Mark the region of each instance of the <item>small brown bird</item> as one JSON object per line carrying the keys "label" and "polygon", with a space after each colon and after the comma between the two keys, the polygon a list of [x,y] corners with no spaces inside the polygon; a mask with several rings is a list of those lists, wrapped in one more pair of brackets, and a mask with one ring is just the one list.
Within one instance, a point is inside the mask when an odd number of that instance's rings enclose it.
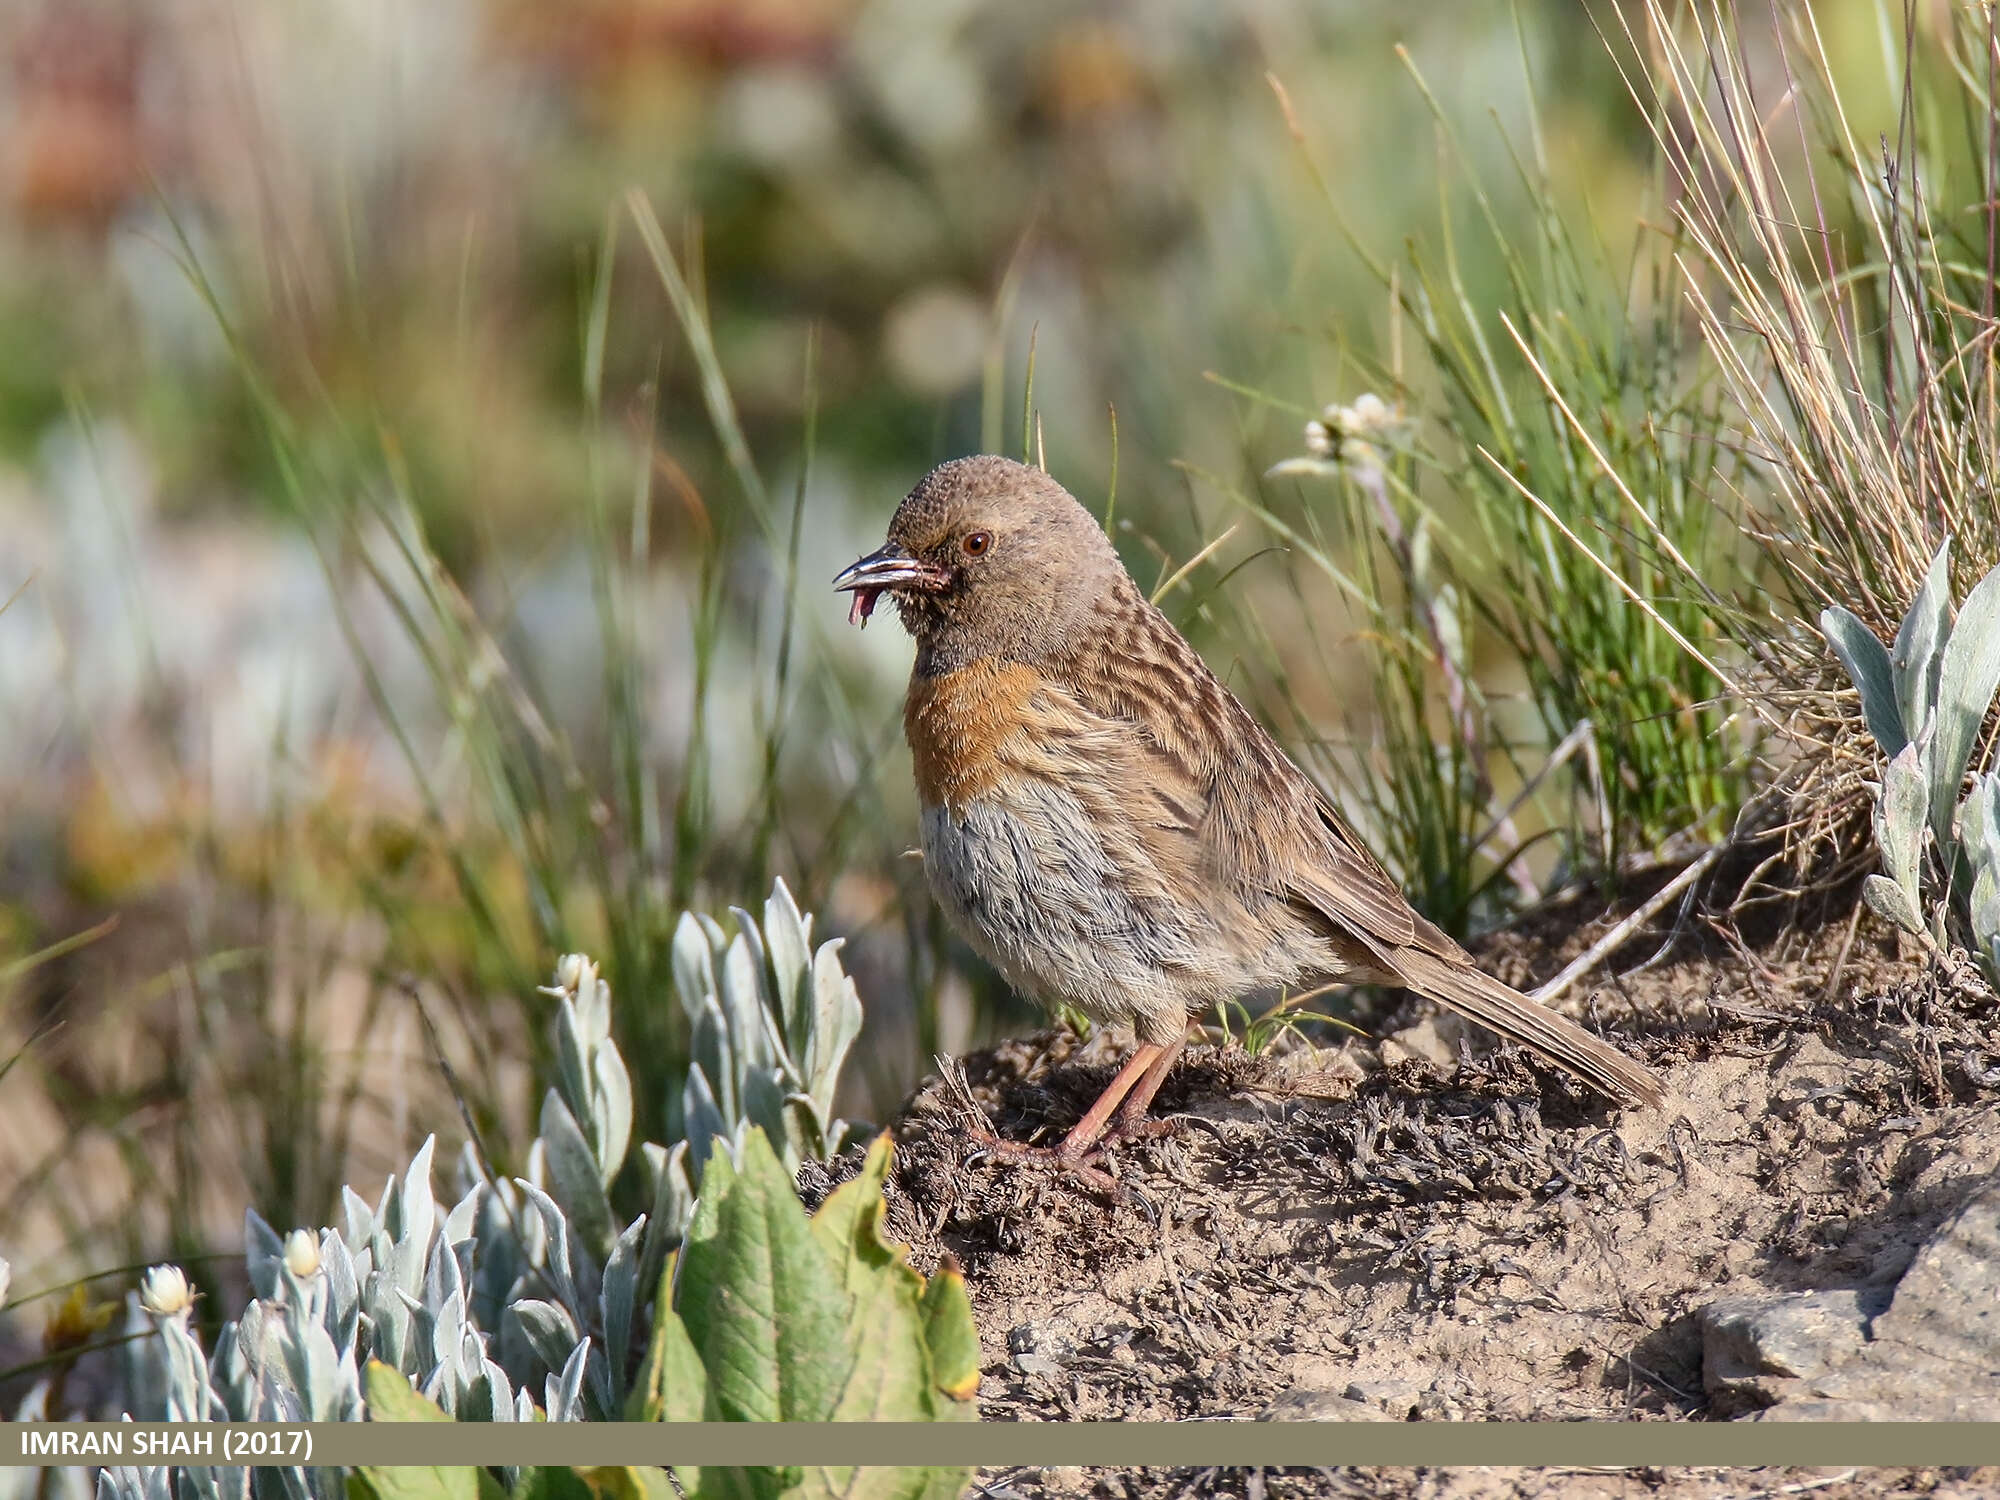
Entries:
{"label": "small brown bird", "polygon": [[882,594],[891,595],[917,646],[904,714],[922,812],[922,846],[929,887],[956,928],[1016,989],[1046,1004],[1069,1002],[1099,1023],[1131,1026],[1140,1047],[1053,1156],[1081,1169],[1118,1110],[1116,1134],[1136,1134],[1193,1021],[1219,1000],[1316,981],[1398,984],[1427,996],[1561,1065],[1607,1095],[1659,1104],[1662,1090],[1652,1073],[1580,1027],[1477,969],[1458,945],[1410,907],[1388,875],[1329,803],[1134,584],[1096,520],[1046,473],[997,456],[949,461],[927,475],[898,507],[884,546],[838,574],[833,587],[853,593],[850,620],[865,623]]}

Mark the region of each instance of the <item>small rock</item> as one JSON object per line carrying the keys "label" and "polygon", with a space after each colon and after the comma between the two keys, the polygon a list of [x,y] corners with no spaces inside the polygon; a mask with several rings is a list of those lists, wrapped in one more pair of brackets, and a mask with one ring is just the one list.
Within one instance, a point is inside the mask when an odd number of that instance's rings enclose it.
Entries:
{"label": "small rock", "polygon": [[1334,1421],[1385,1422],[1395,1419],[1374,1405],[1329,1391],[1320,1390],[1294,1389],[1280,1396],[1259,1413],[1257,1420],[1265,1422]]}
{"label": "small rock", "polygon": [[1702,1310],[1705,1384],[1721,1401],[1760,1404],[1759,1420],[1936,1421],[2000,1421],[2000,1202],[2000,1181],[1976,1193],[1918,1250],[1884,1308],[1868,1292],[1821,1292],[1721,1299]]}
{"label": "small rock", "polygon": [[1348,1399],[1379,1407],[1399,1420],[1407,1417],[1411,1409],[1417,1405],[1421,1393],[1413,1382],[1390,1379],[1351,1382],[1343,1392]]}
{"label": "small rock", "polygon": [[1012,1364],[1022,1374],[1054,1376],[1075,1352],[1071,1342],[1048,1326],[1025,1323],[1009,1330],[1008,1346]]}
{"label": "small rock", "polygon": [[1900,1281],[1888,1310],[1877,1320],[1874,1337],[1912,1347],[1955,1364],[1964,1365],[1990,1383],[2000,1366],[2000,1185],[1990,1185],[1967,1200],[1919,1252]]}
{"label": "small rock", "polygon": [[1453,1017],[1436,1016],[1395,1032],[1382,1039],[1379,1050],[1385,1064],[1390,1065],[1413,1059],[1419,1059],[1447,1069],[1454,1067],[1458,1059],[1458,1039],[1464,1035],[1464,1026]]}
{"label": "small rock", "polygon": [[1709,1394],[1740,1405],[1769,1405],[1786,1394],[1784,1382],[1823,1375],[1855,1356],[1867,1341],[1869,1316],[1880,1307],[1877,1299],[1864,1306],[1862,1294],[1852,1289],[1800,1293],[1756,1294],[1724,1298],[1704,1306],[1699,1315],[1703,1336],[1703,1381]]}

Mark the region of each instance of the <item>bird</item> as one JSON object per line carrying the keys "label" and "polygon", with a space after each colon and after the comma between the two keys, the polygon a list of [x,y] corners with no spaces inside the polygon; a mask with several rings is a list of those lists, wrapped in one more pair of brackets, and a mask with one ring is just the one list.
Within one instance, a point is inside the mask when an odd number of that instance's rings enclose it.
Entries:
{"label": "bird", "polygon": [[931,894],[953,927],[1017,992],[1050,1008],[1070,1004],[1097,1024],[1130,1028],[1139,1045],[1087,1112],[1054,1148],[1004,1145],[1083,1172],[1108,1143],[1157,1132],[1146,1113],[1196,1023],[1216,1002],[1313,983],[1397,985],[1429,998],[1551,1061],[1618,1102],[1662,1103],[1656,1075],[1581,1026],[1480,970],[1462,947],[1414,909],[1323,790],[1294,763],[1131,577],[1099,522],[1046,471],[995,455],[974,455],[936,466],[899,503],[882,546],[837,574],[832,587],[851,594],[849,621],[863,626],[887,595],[916,646],[903,715],[920,809],[922,863]]}

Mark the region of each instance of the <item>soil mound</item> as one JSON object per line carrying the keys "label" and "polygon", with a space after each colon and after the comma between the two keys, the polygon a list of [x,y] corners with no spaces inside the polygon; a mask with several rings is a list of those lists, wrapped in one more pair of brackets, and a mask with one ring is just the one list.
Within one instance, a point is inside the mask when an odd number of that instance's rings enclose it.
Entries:
{"label": "soil mound", "polygon": [[[1999,1273],[1974,1274],[2000,1231],[2000,1002],[1962,959],[1906,959],[1843,922],[1756,953],[1732,934],[1586,996],[1580,1013],[1662,1070],[1671,1096],[1662,1112],[1619,1111],[1558,1074],[1413,1000],[1369,1018],[1372,1035],[1328,1047],[1190,1049],[1155,1106],[1180,1123],[1170,1137],[1113,1148],[1115,1200],[1054,1171],[1002,1161],[980,1150],[980,1120],[1011,1139],[1053,1139],[1077,1119],[1119,1061],[1119,1042],[1049,1031],[970,1056],[919,1090],[901,1119],[889,1225],[926,1267],[949,1252],[966,1270],[984,1343],[983,1413],[988,1419],[1639,1419],[2000,1416],[1996,1335],[1977,1324]],[[995,1493],[1542,1494],[1543,1475],[1225,1471],[1106,1474],[1077,1470],[988,1476]],[[1688,1496],[1804,1488],[1826,1494],[2000,1493],[1996,1476],[1939,1470],[1808,1476],[1664,1470],[1622,1472],[1604,1493]],[[1553,971],[1610,917],[1550,941],[1514,936],[1485,958],[1518,984]],[[1902,1289],[1913,1262],[1939,1254],[1961,1258]],[[801,1182],[810,1201],[846,1171],[839,1162]]]}

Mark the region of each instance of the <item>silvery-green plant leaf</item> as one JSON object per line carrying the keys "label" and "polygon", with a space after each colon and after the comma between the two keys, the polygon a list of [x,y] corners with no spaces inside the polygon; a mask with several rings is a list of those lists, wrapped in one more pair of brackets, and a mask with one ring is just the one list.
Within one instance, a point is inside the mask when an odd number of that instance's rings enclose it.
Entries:
{"label": "silvery-green plant leaf", "polygon": [[607,1189],[623,1165],[629,1148],[633,1114],[633,1100],[629,1073],[614,1042],[607,1038],[597,1043],[592,1054],[594,1087],[593,1094],[592,1143],[599,1160],[601,1178]]}
{"label": "silvery-green plant leaf", "polygon": [[1930,721],[1937,698],[1939,675],[1939,654],[1950,631],[1949,562],[1951,540],[1948,536],[1935,554],[1918,593],[1903,620],[1889,654],[1901,719],[1911,739],[1918,738]]}
{"label": "silvery-green plant leaf", "polygon": [[821,945],[814,955],[812,970],[814,1017],[805,1058],[806,1086],[826,1119],[831,1117],[839,1075],[852,1042],[858,1037],[864,1018],[858,991],[838,959],[844,940],[835,938]]}
{"label": "silvery-green plant leaf", "polygon": [[247,1360],[243,1357],[239,1337],[239,1321],[231,1321],[224,1324],[217,1338],[210,1366],[210,1382],[231,1419],[238,1421],[253,1420],[257,1405],[256,1383]]}
{"label": "silvery-green plant leaf", "polygon": [[1954,826],[1960,843],[1975,866],[1993,864],[2000,860],[2000,771],[1990,771],[1975,779],[1958,813]]}
{"label": "silvery-green plant leaf", "polygon": [[[150,1316],[144,1312],[135,1293],[127,1292],[124,1303],[123,1340],[117,1351],[128,1407],[141,1420],[164,1420],[166,1399],[164,1363],[159,1341],[151,1337],[153,1326]],[[0,1288],[0,1304],[5,1304],[4,1288]],[[0,1420],[5,1420],[5,1408],[0,1408]],[[211,1358],[211,1386],[214,1366]]]}
{"label": "silvery-green plant leaf", "polygon": [[815,1103],[810,1097],[801,1093],[791,1093],[782,1100],[786,1146],[784,1156],[788,1170],[796,1175],[798,1168],[805,1160],[825,1160],[829,1158],[827,1147],[828,1126],[818,1113]]}
{"label": "silvery-green plant leaf", "polygon": [[573,999],[573,1009],[583,1052],[586,1056],[611,1036],[611,993],[608,981],[604,980],[594,964],[587,964]]}
{"label": "silvery-green plant leaf", "polygon": [[1992,981],[2000,984],[2000,964],[1994,961],[2000,950],[2000,770],[1978,777],[1958,812],[1957,825],[1961,846],[1973,875],[1967,903],[1967,917],[1971,930],[1973,948]]}
{"label": "silvery-green plant leaf", "polygon": [[421,1382],[414,1388],[447,1415],[460,1420],[457,1382],[454,1369],[441,1365],[433,1370],[428,1379]]}
{"label": "silvery-green plant leaf", "polygon": [[732,938],[732,946],[737,939],[741,940],[747,950],[756,978],[755,988],[761,1001],[768,1005],[771,999],[768,983],[769,965],[769,954],[755,918],[743,908],[731,906],[729,910],[737,928],[736,938]]}
{"label": "silvery-green plant leaf", "polygon": [[1867,903],[1875,912],[1899,927],[1914,934],[1921,934],[1925,931],[1920,911],[1902,888],[1893,881],[1878,875],[1869,875],[1863,882],[1863,896]]}
{"label": "silvery-green plant leaf", "polygon": [[254,1295],[267,1299],[276,1295],[278,1269],[283,1257],[283,1239],[273,1228],[252,1209],[245,1212],[245,1256],[246,1270]]}
{"label": "silvery-green plant leaf", "polygon": [[596,1305],[600,1289],[600,1275],[597,1263],[572,1232],[560,1208],[548,1194],[530,1184],[518,1183],[540,1217],[549,1240],[542,1268],[551,1281],[559,1299],[580,1325],[587,1321]]}
{"label": "silvery-green plant leaf", "polygon": [[791,1170],[796,1172],[800,1159],[797,1155],[797,1143],[788,1138],[793,1132],[788,1130],[784,1103],[787,1091],[780,1075],[773,1068],[758,1068],[749,1072],[744,1080],[743,1122],[762,1128]]}
{"label": "silvery-green plant leaf", "polygon": [[684,1100],[687,1140],[697,1182],[712,1148],[712,1140],[717,1137],[728,1138],[732,1132],[730,1121],[718,1106],[703,1069],[698,1062],[690,1065]]}
{"label": "silvery-green plant leaf", "polygon": [[560,1366],[560,1374],[550,1378],[545,1391],[547,1402],[547,1420],[573,1422],[587,1420],[588,1415],[583,1406],[582,1393],[589,1366],[591,1349],[588,1339],[577,1344],[566,1363]]}
{"label": "silvery-green plant leaf", "polygon": [[802,1060],[812,1029],[812,998],[809,979],[811,963],[811,918],[801,914],[785,883],[779,878],[764,906],[763,934],[775,980],[775,993],[786,1049],[793,1058]]}
{"label": "silvery-green plant leaf", "polygon": [[[427,1250],[436,1222],[435,1204],[430,1183],[431,1163],[436,1141],[434,1135],[427,1137],[413,1158],[400,1183],[392,1183],[389,1190],[386,1230],[398,1245],[415,1245]],[[407,1291],[415,1287],[406,1283]]]}
{"label": "silvery-green plant leaf", "polygon": [[[363,1282],[361,1303],[372,1332],[372,1352],[374,1357],[406,1374],[414,1374],[414,1364],[410,1347],[410,1314],[404,1302],[402,1290],[388,1273],[377,1270],[369,1273]],[[249,1324],[247,1308],[245,1326]]]}
{"label": "silvery-green plant leaf", "polygon": [[546,1187],[546,1152],[543,1144],[539,1137],[530,1144],[522,1175],[529,1182],[539,1187]]}
{"label": "silvery-green plant leaf", "polygon": [[[724,955],[719,975],[721,982],[720,1000],[739,1071],[768,1063],[770,1059],[765,1017],[768,1001],[761,945],[752,946],[753,925],[748,922],[731,942]],[[711,1079],[727,1095],[729,1090],[722,1080]]]}
{"label": "silvery-green plant leaf", "polygon": [[459,1419],[463,1421],[483,1421],[508,1422],[516,1420],[517,1415],[512,1385],[503,1368],[489,1359],[482,1362],[481,1373],[466,1390],[462,1399]]}
{"label": "silvery-green plant leaf", "polygon": [[563,1370],[577,1348],[581,1335],[568,1310],[556,1303],[534,1298],[522,1298],[510,1305],[509,1312],[519,1324],[534,1352],[550,1370]]}
{"label": "silvery-green plant leaf", "polygon": [[476,1240],[479,1200],[484,1187],[475,1180],[465,1191],[444,1219],[442,1238],[446,1244],[458,1244]]}
{"label": "silvery-green plant leaf", "polygon": [[327,1318],[329,1333],[344,1356],[352,1357],[356,1351],[359,1327],[359,1285],[353,1260],[341,1235],[329,1230],[321,1235],[321,1265],[327,1286]]}
{"label": "silvery-green plant leaf", "polygon": [[582,1036],[572,1002],[566,997],[558,1003],[555,1031],[557,1046],[557,1086],[561,1097],[580,1121],[588,1116],[593,1084],[586,1061],[592,1044]]}
{"label": "silvery-green plant leaf", "polygon": [[540,1139],[545,1146],[550,1195],[561,1205],[573,1234],[599,1258],[609,1253],[614,1237],[613,1217],[599,1166],[570,1111],[553,1088],[545,1094],[540,1121]]}
{"label": "silvery-green plant leaf", "polygon": [[691,1025],[698,1024],[703,1003],[715,990],[712,944],[709,935],[692,913],[683,913],[676,927],[672,947],[672,961],[678,995]]}
{"label": "silvery-green plant leaf", "polygon": [[[691,1071],[698,1068],[709,1088],[709,1096],[724,1117],[734,1119],[740,1107],[735,1087],[739,1069],[736,1051],[730,1039],[728,1025],[717,997],[710,995],[700,1008],[694,1021],[691,1050]],[[698,1139],[690,1118],[685,1128],[690,1139]]]}
{"label": "silvery-green plant leaf", "polygon": [[359,1406],[358,1382],[344,1390],[340,1357],[323,1326],[303,1320],[288,1321],[282,1345],[287,1371],[308,1420],[322,1422],[349,1420],[350,1395],[354,1406]]}
{"label": "silvery-green plant leaf", "polygon": [[1837,604],[1822,612],[1820,623],[1823,634],[1848,673],[1861,698],[1864,719],[1886,757],[1898,754],[1909,742],[1913,732],[1902,720],[1889,654],[1879,640],[1855,614]]}
{"label": "silvery-green plant leaf", "polygon": [[423,1298],[427,1305],[435,1307],[449,1301],[464,1299],[465,1285],[462,1266],[446,1240],[440,1237],[434,1241],[426,1270]]}
{"label": "silvery-green plant leaf", "polygon": [[1961,784],[1980,731],[2000,683],[2000,567],[1982,577],[1961,606],[1955,626],[1943,647],[1937,690],[1936,729],[1930,752],[1932,780],[1931,821],[1941,845],[1948,839]]}
{"label": "silvery-green plant leaf", "polygon": [[165,1317],[157,1320],[165,1358],[166,1419],[170,1421],[205,1421],[213,1419],[215,1406],[213,1392],[209,1382],[208,1363],[193,1332],[183,1317]]}
{"label": "silvery-green plant leaf", "polygon": [[510,1181],[488,1182],[480,1189],[474,1238],[478,1248],[468,1279],[473,1318],[480,1327],[490,1331],[502,1325],[502,1314],[511,1289],[530,1269],[545,1248],[546,1238],[538,1215],[523,1212],[520,1198]]}
{"label": "silvery-green plant leaf", "polygon": [[648,1141],[642,1148],[653,1187],[652,1206],[647,1218],[647,1229],[642,1257],[637,1277],[641,1289],[656,1288],[668,1252],[681,1240],[691,1210],[694,1193],[688,1165],[688,1143],[684,1138],[668,1150]]}
{"label": "silvery-green plant leaf", "polygon": [[608,1411],[622,1409],[640,1284],[638,1276],[646,1225],[643,1214],[622,1232],[607,1262],[604,1273],[601,1300],[601,1324],[605,1340],[608,1386],[605,1395]]}
{"label": "silvery-green plant leaf", "polygon": [[341,1196],[345,1226],[343,1234],[350,1251],[358,1253],[366,1247],[372,1237],[374,1229],[374,1212],[366,1202],[348,1186],[342,1185]]}
{"label": "silvery-green plant leaf", "polygon": [[1911,908],[1921,910],[1920,886],[1928,793],[1926,758],[1927,742],[1922,740],[1907,746],[1886,766],[1874,813],[1874,827],[1884,871],[1904,892]]}

